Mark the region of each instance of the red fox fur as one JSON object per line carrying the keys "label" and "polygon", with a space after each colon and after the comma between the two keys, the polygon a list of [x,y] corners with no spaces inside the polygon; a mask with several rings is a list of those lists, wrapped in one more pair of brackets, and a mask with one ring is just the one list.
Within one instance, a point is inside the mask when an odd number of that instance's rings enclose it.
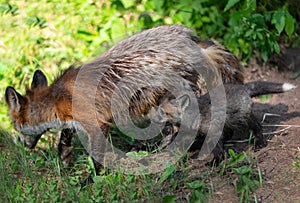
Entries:
{"label": "red fox fur", "polygon": [[[108,52],[92,61],[77,67],[70,67],[57,79],[49,87],[45,75],[39,70],[35,71],[31,86],[23,97],[12,87],[7,87],[5,94],[6,101],[9,107],[10,116],[14,124],[15,129],[23,135],[22,139],[28,148],[33,148],[43,133],[52,128],[74,128],[84,131],[86,127],[82,124],[90,119],[92,106],[96,105],[97,122],[92,128],[100,126],[104,130],[104,134],[107,134],[109,126],[112,121],[111,102],[113,93],[117,90],[127,94],[121,96],[128,97],[124,99],[124,108],[129,107],[134,115],[138,116],[146,112],[159,101],[159,97],[166,93],[164,86],[174,83],[172,75],[176,75],[196,85],[200,94],[203,89],[203,77],[197,70],[204,74],[215,73],[212,67],[216,67],[216,71],[225,83],[243,83],[243,73],[242,68],[235,56],[217,42],[213,41],[202,41],[195,37],[189,29],[178,25],[172,26],[161,26],[144,31],[122,41],[111,48]],[[82,99],[78,104],[76,111],[80,116],[79,120],[73,114],[74,85],[80,71],[85,71],[88,75],[81,84],[86,85],[85,91],[80,93],[77,98]],[[130,89],[132,84],[141,84],[149,88],[139,88],[137,92]],[[86,98],[94,96],[95,103],[88,103]],[[123,86],[119,86],[119,81],[123,81]],[[89,137],[89,143],[93,142],[93,138]],[[128,98],[133,103],[128,105]],[[214,78],[209,82],[214,83]],[[93,89],[97,89],[94,95]]]}

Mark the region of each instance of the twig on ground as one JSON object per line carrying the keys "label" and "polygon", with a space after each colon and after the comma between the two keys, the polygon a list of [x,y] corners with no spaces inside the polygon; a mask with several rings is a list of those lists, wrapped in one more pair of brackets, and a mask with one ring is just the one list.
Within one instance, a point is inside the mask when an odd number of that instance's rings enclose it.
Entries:
{"label": "twig on ground", "polygon": [[279,114],[265,113],[263,116],[263,118],[261,122],[262,124],[264,122],[266,117],[269,116],[275,116],[280,117],[280,115]]}

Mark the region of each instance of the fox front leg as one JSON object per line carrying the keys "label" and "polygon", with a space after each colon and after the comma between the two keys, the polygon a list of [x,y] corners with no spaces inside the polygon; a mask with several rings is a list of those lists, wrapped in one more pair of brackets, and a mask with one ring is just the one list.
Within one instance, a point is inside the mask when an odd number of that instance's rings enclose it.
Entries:
{"label": "fox front leg", "polygon": [[63,162],[64,166],[67,167],[71,165],[73,163],[74,159],[73,152],[73,148],[71,145],[72,138],[74,133],[75,133],[75,129],[69,128],[62,130],[60,140],[58,146],[58,153]]}

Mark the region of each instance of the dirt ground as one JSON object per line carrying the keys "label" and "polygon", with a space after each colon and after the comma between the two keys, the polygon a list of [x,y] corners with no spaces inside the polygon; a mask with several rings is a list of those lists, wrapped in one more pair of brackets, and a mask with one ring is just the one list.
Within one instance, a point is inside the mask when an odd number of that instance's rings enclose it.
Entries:
{"label": "dirt ground", "polygon": [[[260,202],[300,202],[300,167],[293,166],[293,162],[300,163],[300,77],[295,78],[295,72],[299,72],[300,67],[293,67],[293,71],[279,71],[272,65],[258,65],[255,61],[251,61],[246,69],[246,81],[260,80],[278,82],[288,82],[298,86],[297,88],[289,92],[282,94],[275,95],[262,104],[259,99],[254,99],[254,104],[253,109],[256,116],[261,122],[265,113],[277,114],[277,116],[267,116],[263,123],[264,136],[268,137],[268,146],[254,153],[255,160],[263,175],[263,186],[254,193]],[[213,197],[209,202],[217,203],[218,202],[238,202],[239,200],[236,192],[234,186],[224,182],[221,177],[216,177],[211,180],[214,184]],[[300,61],[300,50],[298,51],[297,59],[297,65]],[[281,126],[273,126],[275,125],[283,125]],[[272,126],[265,126],[267,125],[274,125]]]}
{"label": "dirt ground", "polygon": [[268,118],[265,120],[264,124],[274,125],[278,124],[287,126],[275,127],[264,127],[264,133],[277,132],[270,136],[270,140],[267,147],[256,153],[259,163],[258,165],[265,175],[265,180],[262,188],[257,191],[257,196],[264,202],[300,202],[300,168],[293,167],[293,161],[300,162],[300,82],[300,78],[293,79],[293,72],[282,73],[268,67],[262,67],[261,72],[257,72],[253,75],[250,69],[256,69],[255,65],[252,64],[247,72],[248,80],[259,79],[264,79],[270,81],[285,82],[289,82],[298,86],[297,88],[289,92],[283,94],[275,95],[264,104],[258,103],[254,105],[255,112],[258,118],[262,118],[263,114],[267,112],[268,113],[278,114],[280,116]]}

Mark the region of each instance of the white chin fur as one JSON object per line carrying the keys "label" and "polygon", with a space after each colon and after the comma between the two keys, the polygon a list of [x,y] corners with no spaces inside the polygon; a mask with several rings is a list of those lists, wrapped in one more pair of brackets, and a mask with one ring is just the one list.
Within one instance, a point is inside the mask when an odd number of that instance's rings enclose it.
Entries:
{"label": "white chin fur", "polygon": [[289,83],[284,83],[282,87],[283,89],[283,91],[288,91],[292,89],[296,89],[294,88],[298,87],[294,85]]}

